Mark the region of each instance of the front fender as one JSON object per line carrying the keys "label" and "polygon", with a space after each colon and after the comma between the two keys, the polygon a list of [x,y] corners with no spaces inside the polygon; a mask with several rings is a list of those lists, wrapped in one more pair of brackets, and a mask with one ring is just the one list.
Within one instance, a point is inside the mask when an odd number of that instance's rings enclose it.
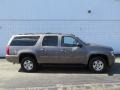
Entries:
{"label": "front fender", "polygon": [[109,53],[108,52],[96,51],[92,51],[94,52],[89,52],[87,55],[86,65],[87,63],[88,65],[89,60],[92,55],[103,55],[107,57],[109,60],[108,56],[109,58]]}

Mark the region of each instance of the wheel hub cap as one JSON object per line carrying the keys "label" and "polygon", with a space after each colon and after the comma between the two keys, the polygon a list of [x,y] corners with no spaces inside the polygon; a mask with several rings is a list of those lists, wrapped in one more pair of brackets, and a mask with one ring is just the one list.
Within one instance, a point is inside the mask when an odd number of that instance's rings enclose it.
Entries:
{"label": "wheel hub cap", "polygon": [[24,63],[24,68],[27,70],[32,70],[33,68],[33,62],[29,60],[26,60]]}
{"label": "wheel hub cap", "polygon": [[104,63],[102,61],[98,60],[97,60],[93,62],[93,67],[95,71],[101,71],[104,67]]}

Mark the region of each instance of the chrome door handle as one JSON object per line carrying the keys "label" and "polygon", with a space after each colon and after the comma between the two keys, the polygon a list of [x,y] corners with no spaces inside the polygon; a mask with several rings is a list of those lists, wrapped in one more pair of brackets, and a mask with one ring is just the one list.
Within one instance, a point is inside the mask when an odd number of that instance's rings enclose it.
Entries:
{"label": "chrome door handle", "polygon": [[40,51],[46,52],[46,50],[44,49],[40,49]]}
{"label": "chrome door handle", "polygon": [[45,49],[40,49],[41,55],[42,56],[48,55],[47,54],[47,53]]}
{"label": "chrome door handle", "polygon": [[60,52],[65,52],[65,50],[63,49],[61,49]]}
{"label": "chrome door handle", "polygon": [[62,52],[65,50],[60,50]]}
{"label": "chrome door handle", "polygon": [[44,51],[44,49],[40,49],[40,51]]}

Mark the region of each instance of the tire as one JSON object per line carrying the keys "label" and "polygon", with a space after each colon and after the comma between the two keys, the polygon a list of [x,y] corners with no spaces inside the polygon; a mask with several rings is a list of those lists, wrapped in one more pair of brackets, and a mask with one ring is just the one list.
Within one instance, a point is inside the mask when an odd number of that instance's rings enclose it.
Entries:
{"label": "tire", "polygon": [[25,72],[35,72],[37,69],[37,62],[36,61],[33,57],[27,56],[23,58],[22,57],[21,66],[22,70]]}
{"label": "tire", "polygon": [[89,66],[88,64],[90,70],[93,72],[100,73],[105,72],[107,69],[107,64],[105,58],[98,56],[91,58],[89,62]]}

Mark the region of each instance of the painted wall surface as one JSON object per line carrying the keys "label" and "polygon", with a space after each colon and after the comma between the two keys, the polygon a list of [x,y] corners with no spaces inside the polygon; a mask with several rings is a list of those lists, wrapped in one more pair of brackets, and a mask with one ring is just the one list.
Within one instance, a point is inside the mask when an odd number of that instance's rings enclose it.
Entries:
{"label": "painted wall surface", "polygon": [[[28,33],[51,32],[72,33],[78,36],[87,42],[92,43],[96,43],[105,45],[113,47],[116,53],[120,53],[120,11],[119,13],[120,5],[120,0],[70,0],[0,0],[0,56],[4,56],[5,54],[5,47],[8,41],[13,34]],[[91,10],[91,13],[88,13],[88,10]]]}
{"label": "painted wall surface", "polygon": [[[0,19],[74,19],[79,20],[77,19],[84,20],[120,20],[120,14],[119,10],[120,6],[120,0],[85,0],[0,0]],[[88,14],[88,10],[90,10],[92,11],[91,14]]]}

